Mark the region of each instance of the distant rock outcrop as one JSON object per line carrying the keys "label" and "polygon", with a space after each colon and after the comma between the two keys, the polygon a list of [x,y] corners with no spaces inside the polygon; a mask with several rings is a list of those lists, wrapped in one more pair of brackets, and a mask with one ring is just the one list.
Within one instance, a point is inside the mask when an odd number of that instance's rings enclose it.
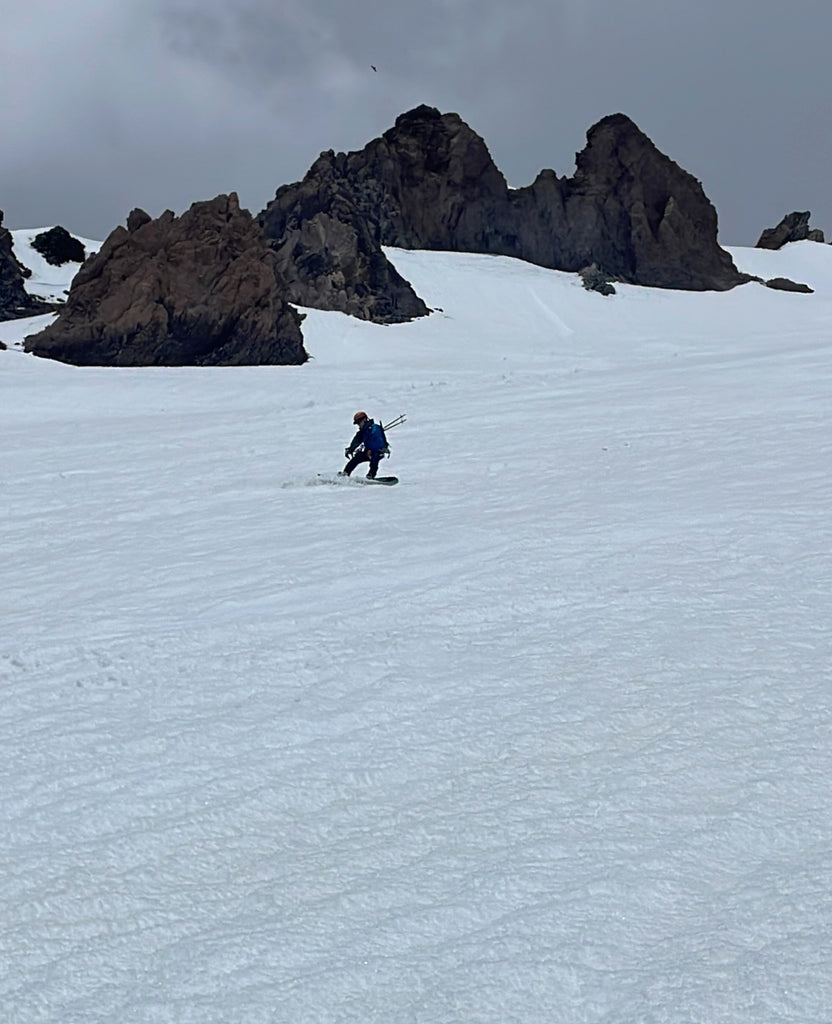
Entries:
{"label": "distant rock outcrop", "polygon": [[822,230],[809,228],[810,211],[795,211],[786,215],[776,227],[764,230],[756,244],[757,248],[777,250],[787,243],[796,241],[809,240],[824,243],[824,234]]}
{"label": "distant rock outcrop", "polygon": [[729,254],[717,242],[718,218],[699,181],[658,150],[651,140],[624,114],[614,114],[601,120],[587,132],[587,147],[576,156],[576,173],[572,178],[558,179],[551,170],[542,172],[531,186],[514,193],[522,230],[518,255],[535,263],[573,271],[594,262],[606,273],[621,281],[655,287],[690,290],[726,290],[749,280],[737,271]]}
{"label": "distant rock outcrop", "polygon": [[306,359],[299,323],[302,317],[285,302],[285,286],[278,273],[276,256],[264,243],[255,222],[233,193],[195,204],[179,218],[169,210],[155,221],[142,211],[131,212],[127,229],[119,227],[110,234],[97,254],[86,261],[74,279],[66,304],[54,324],[26,340],[25,349],[37,355],[80,365],[187,365],[302,364]]}
{"label": "distant rock outcrop", "polygon": [[606,296],[616,294],[616,290],[608,275],[601,271],[597,264],[593,264],[578,271],[584,288],[589,291],[594,291]]}
{"label": "distant rock outcrop", "polygon": [[58,225],[36,235],[31,243],[32,247],[43,256],[49,265],[60,266],[69,262],[83,263],[86,257],[85,247],[81,241],[73,236],[64,228]]}
{"label": "distant rock outcrop", "polygon": [[776,290],[807,294],[812,294],[815,290],[805,283],[800,283],[784,277],[768,279],[764,283],[766,287]]}
{"label": "distant rock outcrop", "polygon": [[426,306],[381,250],[377,228],[360,207],[352,182],[343,169],[344,155],[330,151],[321,155],[301,182],[279,188],[273,201],[260,215],[259,219],[276,255],[280,271],[287,284],[289,300],[301,305],[341,311],[360,318],[382,323],[401,322],[429,314]]}
{"label": "distant rock outcrop", "polygon": [[24,285],[25,279],[30,275],[30,271],[22,266],[15,257],[13,249],[13,238],[11,232],[2,226],[4,212],[0,209],[0,321],[22,318],[52,311],[54,307],[28,294]]}
{"label": "distant rock outcrop", "polygon": [[398,117],[394,127],[356,153],[322,153],[302,182],[282,187],[258,219],[276,252],[295,301],[335,308],[387,322],[428,312],[387,261],[381,246],[488,253],[517,257],[542,266],[576,272],[594,263],[602,273],[619,280],[656,287],[721,291],[747,281],[717,242],[717,214],[698,181],[659,151],[631,120],[620,113],[603,119],[588,132],[586,148],[578,154],[576,175],[561,180],[550,170],[542,171],[530,187],[510,191],[482,139],[457,115],[422,106]]}

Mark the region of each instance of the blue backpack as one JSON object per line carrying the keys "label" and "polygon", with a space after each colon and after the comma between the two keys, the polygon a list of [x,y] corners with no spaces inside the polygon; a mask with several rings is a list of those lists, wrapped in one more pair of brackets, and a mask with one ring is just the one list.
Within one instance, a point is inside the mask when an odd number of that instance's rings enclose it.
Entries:
{"label": "blue backpack", "polygon": [[382,450],[388,447],[388,444],[384,430],[381,424],[373,422],[369,426],[365,443],[367,448],[371,450]]}

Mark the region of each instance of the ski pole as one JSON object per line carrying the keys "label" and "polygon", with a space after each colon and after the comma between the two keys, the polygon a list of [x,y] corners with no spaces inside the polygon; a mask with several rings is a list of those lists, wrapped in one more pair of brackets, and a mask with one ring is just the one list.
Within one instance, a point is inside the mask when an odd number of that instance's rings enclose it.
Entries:
{"label": "ski pole", "polygon": [[401,414],[393,420],[387,424],[382,424],[383,431],[386,431],[398,426],[405,422],[406,422],[406,414]]}

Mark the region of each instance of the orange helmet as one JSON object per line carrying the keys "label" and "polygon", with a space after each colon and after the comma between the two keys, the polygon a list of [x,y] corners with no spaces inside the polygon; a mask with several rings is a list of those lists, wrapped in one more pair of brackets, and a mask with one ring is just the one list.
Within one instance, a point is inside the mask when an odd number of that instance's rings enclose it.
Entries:
{"label": "orange helmet", "polygon": [[358,411],[354,414],[353,421],[354,424],[358,424],[361,420],[369,418],[365,411]]}

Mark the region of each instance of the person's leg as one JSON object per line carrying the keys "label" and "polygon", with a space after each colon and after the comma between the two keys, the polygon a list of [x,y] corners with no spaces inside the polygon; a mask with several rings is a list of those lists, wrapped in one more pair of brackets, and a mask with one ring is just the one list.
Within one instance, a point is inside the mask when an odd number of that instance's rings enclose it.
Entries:
{"label": "person's leg", "polygon": [[375,479],[382,453],[379,451],[373,451],[369,453],[370,468],[367,475],[369,479]]}
{"label": "person's leg", "polygon": [[343,475],[350,476],[351,474],[358,465],[370,459],[370,455],[366,451],[362,450],[353,455],[342,472]]}

